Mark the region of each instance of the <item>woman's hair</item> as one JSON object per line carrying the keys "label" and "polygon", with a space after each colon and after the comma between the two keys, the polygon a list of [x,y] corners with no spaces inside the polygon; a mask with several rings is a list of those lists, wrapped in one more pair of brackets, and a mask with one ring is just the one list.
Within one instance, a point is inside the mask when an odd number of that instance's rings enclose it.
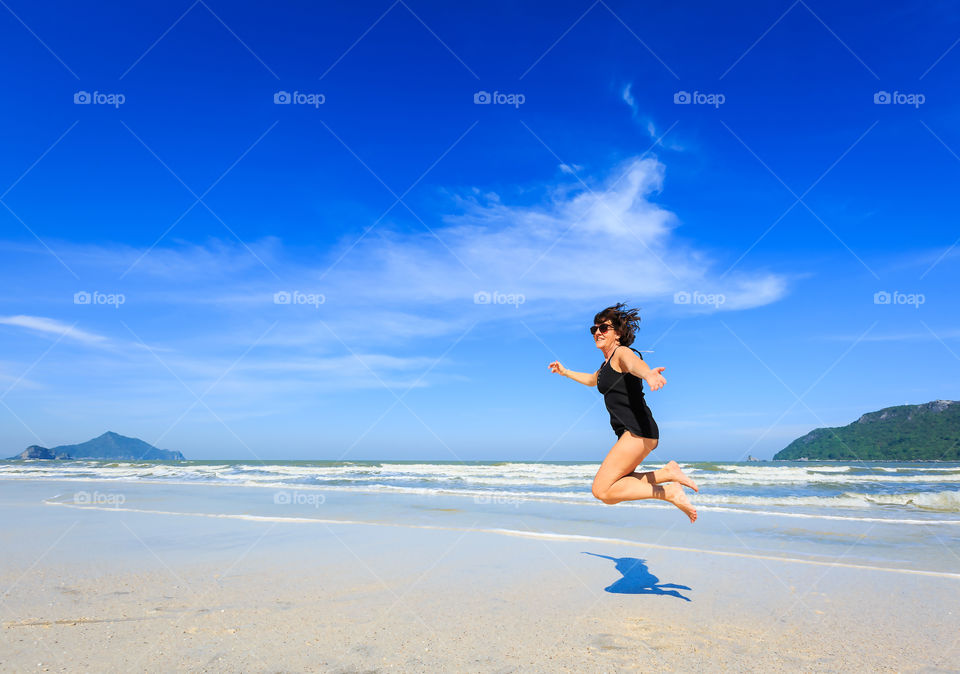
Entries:
{"label": "woman's hair", "polygon": [[608,307],[595,315],[594,320],[594,324],[600,324],[608,320],[620,336],[619,340],[621,345],[629,346],[634,342],[636,329],[637,329],[640,321],[639,309],[629,309],[625,303],[619,303],[614,306]]}

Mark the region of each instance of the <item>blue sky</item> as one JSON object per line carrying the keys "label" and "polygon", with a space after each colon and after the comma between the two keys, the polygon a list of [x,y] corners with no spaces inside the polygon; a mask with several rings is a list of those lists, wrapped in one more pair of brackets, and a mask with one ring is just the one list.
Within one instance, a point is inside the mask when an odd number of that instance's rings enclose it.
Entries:
{"label": "blue sky", "polygon": [[394,2],[266,5],[188,1],[150,5],[8,2],[0,12],[3,105],[0,162],[0,453],[82,441],[109,429],[199,458],[601,460],[615,439],[599,393],[547,372],[556,357],[572,370],[593,371],[602,361],[587,331],[595,311],[621,300],[640,307],[644,321],[637,342],[651,364],[666,366],[667,387],[647,398],[662,430],[660,455],[685,459],[766,458],[815,426],[845,424],[881,406],[959,398],[958,229],[954,198],[960,169],[957,81],[960,14],[946,2],[917,7],[858,2],[741,3],[496,2],[467,6],[409,0]]}

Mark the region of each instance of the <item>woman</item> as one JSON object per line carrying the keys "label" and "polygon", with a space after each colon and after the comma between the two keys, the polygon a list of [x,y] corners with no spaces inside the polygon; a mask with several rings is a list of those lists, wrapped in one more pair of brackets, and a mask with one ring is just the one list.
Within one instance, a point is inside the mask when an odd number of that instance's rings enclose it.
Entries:
{"label": "woman", "polygon": [[671,461],[662,469],[641,473],[634,471],[658,444],[659,429],[644,399],[642,382],[646,380],[651,390],[657,391],[667,383],[663,375],[664,367],[650,368],[632,347],[640,313],[620,303],[596,314],[591,331],[597,348],[603,352],[605,361],[595,373],[574,372],[565,368],[557,360],[549,364],[550,370],[588,386],[597,386],[604,399],[618,441],[608,453],[594,479],[592,492],[595,497],[608,505],[623,501],[655,498],[672,503],[686,514],[693,523],[697,518],[696,510],[690,503],[681,484],[698,491],[696,483],[683,473],[676,461]]}

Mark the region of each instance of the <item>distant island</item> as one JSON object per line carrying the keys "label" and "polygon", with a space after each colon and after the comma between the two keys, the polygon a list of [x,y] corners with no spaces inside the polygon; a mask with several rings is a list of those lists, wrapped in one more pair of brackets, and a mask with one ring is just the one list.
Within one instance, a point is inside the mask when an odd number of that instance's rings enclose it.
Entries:
{"label": "distant island", "polygon": [[819,428],[797,439],[774,456],[774,460],[877,460],[888,461],[911,460],[933,460],[960,461],[960,401],[938,400],[923,404],[895,406],[864,414],[856,421],[846,426],[833,428]]}
{"label": "distant island", "polygon": [[71,445],[62,445],[50,449],[36,445],[30,446],[20,454],[9,459],[14,460],[39,459],[60,460],[83,459],[136,461],[141,460],[184,460],[182,453],[177,451],[159,449],[142,440],[125,436],[109,431],[100,436],[79,444]]}

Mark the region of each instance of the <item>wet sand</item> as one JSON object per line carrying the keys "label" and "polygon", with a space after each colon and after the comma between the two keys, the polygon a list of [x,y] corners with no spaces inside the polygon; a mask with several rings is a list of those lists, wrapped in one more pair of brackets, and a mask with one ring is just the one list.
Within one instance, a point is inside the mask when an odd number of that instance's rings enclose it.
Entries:
{"label": "wet sand", "polygon": [[[944,573],[927,574],[767,559],[765,555],[717,555],[673,548],[670,527],[633,545],[601,541],[519,537],[469,528],[425,529],[391,526],[202,518],[49,506],[32,497],[44,491],[40,485],[0,495],[3,603],[0,607],[0,671],[462,671],[466,672],[663,670],[668,671],[956,671],[960,663],[960,578]],[[681,522],[686,542],[697,538],[696,527]]]}

